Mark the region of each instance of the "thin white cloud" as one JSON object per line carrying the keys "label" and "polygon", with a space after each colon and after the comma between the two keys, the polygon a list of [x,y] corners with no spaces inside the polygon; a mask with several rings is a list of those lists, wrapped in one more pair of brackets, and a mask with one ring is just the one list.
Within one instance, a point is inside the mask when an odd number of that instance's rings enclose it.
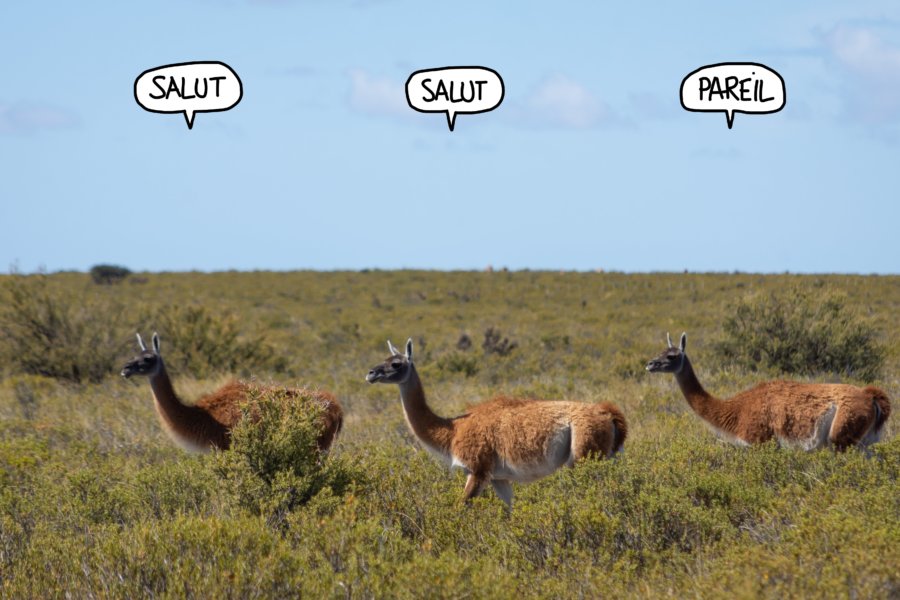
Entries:
{"label": "thin white cloud", "polygon": [[354,69],[349,72],[351,83],[350,97],[349,102],[352,109],[360,113],[379,116],[408,117],[411,111],[406,102],[404,83],[389,78],[374,76],[361,69]]}
{"label": "thin white cloud", "polygon": [[510,102],[509,113],[513,121],[526,126],[571,129],[588,129],[622,122],[612,108],[580,83],[564,75],[555,74],[546,78],[520,103]]}
{"label": "thin white cloud", "polygon": [[841,24],[822,36],[827,58],[843,76],[840,90],[845,106],[846,118],[871,125],[900,123],[900,45],[887,42],[875,27]]}
{"label": "thin white cloud", "polygon": [[43,104],[24,102],[9,104],[0,101],[0,134],[30,134],[42,130],[55,130],[71,128],[77,126],[80,122],[79,118],[72,112],[61,108]]}

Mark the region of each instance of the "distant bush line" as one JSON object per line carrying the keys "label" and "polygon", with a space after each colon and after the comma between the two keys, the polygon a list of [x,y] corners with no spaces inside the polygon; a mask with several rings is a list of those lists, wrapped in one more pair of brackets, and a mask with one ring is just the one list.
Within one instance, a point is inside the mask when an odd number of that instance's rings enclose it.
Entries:
{"label": "distant bush line", "polygon": [[[289,361],[272,347],[263,335],[254,333],[232,312],[219,312],[198,304],[156,306],[145,302],[125,304],[118,291],[50,285],[46,275],[12,275],[3,282],[0,312],[0,354],[9,373],[35,374],[75,382],[97,382],[118,371],[121,360],[132,352],[134,332],[158,330],[171,346],[167,356],[169,369],[203,379],[217,373],[251,374],[260,371],[286,372]],[[876,327],[848,306],[845,297],[825,289],[794,286],[777,292],[750,294],[727,306],[715,348],[720,355],[720,364],[735,364],[750,371],[767,370],[799,375],[829,374],[868,381],[879,378],[886,354]],[[468,334],[462,334],[454,347],[438,354],[437,365],[441,372],[473,377],[481,371],[479,357],[468,353],[474,345]],[[491,326],[484,329],[483,356],[511,357],[522,343],[502,335],[499,328]],[[128,277],[128,268],[99,264],[90,270],[93,282],[110,284]],[[642,372],[641,360],[629,353],[616,356],[616,374],[633,378]],[[571,338],[547,332],[539,337],[542,351],[570,352]],[[360,324],[353,323],[325,333],[325,343],[339,343],[347,337],[359,340]]]}

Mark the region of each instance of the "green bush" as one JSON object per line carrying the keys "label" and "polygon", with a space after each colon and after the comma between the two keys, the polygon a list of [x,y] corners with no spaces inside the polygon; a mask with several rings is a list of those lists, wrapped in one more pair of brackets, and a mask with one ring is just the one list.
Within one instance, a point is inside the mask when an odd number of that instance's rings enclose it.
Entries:
{"label": "green bush", "polygon": [[484,334],[484,340],[482,344],[482,348],[485,354],[497,354],[501,356],[508,356],[512,351],[518,347],[518,343],[502,336],[499,330],[493,327],[489,327]]}
{"label": "green bush", "polygon": [[222,372],[246,375],[262,369],[284,370],[284,359],[277,356],[262,336],[241,337],[237,318],[230,314],[217,314],[201,306],[169,306],[161,308],[146,320],[160,333],[163,341],[163,352],[167,364],[176,373],[184,371],[196,378],[203,378]]}
{"label": "green bush", "polygon": [[44,275],[14,275],[7,279],[3,287],[0,308],[0,355],[9,369],[15,372],[39,375],[77,382],[98,382],[115,370],[126,347],[126,311],[123,305],[114,299],[73,289],[51,289]]}
{"label": "green bush", "polygon": [[109,285],[121,283],[125,279],[131,274],[130,270],[124,267],[113,265],[102,264],[93,266],[90,270],[90,274],[93,281],[99,285]]}
{"label": "green bush", "polygon": [[800,287],[793,287],[784,292],[753,296],[739,301],[730,311],[731,315],[722,323],[726,338],[719,343],[719,351],[728,359],[750,369],[774,368],[787,373],[800,374],[833,373],[868,381],[879,376],[885,357],[884,348],[878,343],[878,331],[847,307],[844,297],[824,290],[811,291]]}
{"label": "green bush", "polygon": [[161,333],[168,365],[175,374],[184,371],[199,379],[223,372],[247,375],[259,370],[283,371],[287,361],[275,353],[262,336],[242,337],[236,317],[228,313],[215,313],[201,306],[164,306],[154,309],[142,302],[127,305],[115,297],[95,289],[50,286],[48,277],[41,275],[13,275],[4,282],[0,307],[0,357],[9,371],[43,376],[75,382],[97,382],[120,369],[123,357],[134,353],[133,336],[143,322]]}
{"label": "green bush", "polygon": [[355,476],[351,467],[339,460],[326,460],[327,456],[318,451],[316,442],[319,435],[323,407],[312,397],[292,397],[283,390],[275,388],[253,392],[243,408],[245,418],[232,431],[232,441],[230,450],[215,454],[215,471],[240,507],[256,515],[265,516],[272,525],[280,525],[291,511],[308,502],[325,488],[338,495],[349,487]]}
{"label": "green bush", "polygon": [[471,377],[477,374],[479,369],[478,360],[475,356],[470,355],[460,352],[455,351],[442,356],[437,361],[437,366],[440,371],[449,374],[461,373],[466,377]]}

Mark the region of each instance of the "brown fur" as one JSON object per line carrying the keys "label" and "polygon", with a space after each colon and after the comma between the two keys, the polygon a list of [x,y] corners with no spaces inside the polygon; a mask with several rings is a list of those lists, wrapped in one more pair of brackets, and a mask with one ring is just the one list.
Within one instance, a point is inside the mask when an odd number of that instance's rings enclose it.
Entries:
{"label": "brown fur", "polygon": [[501,498],[511,505],[512,494],[511,481],[529,482],[548,475],[560,467],[589,456],[610,457],[622,449],[627,433],[625,418],[619,409],[608,403],[593,404],[574,402],[528,400],[501,396],[471,408],[466,414],[450,419],[437,416],[427,405],[423,387],[413,364],[408,363],[409,375],[400,385],[401,396],[405,417],[412,432],[427,449],[466,471],[468,475],[464,496],[465,501],[478,495],[487,483],[491,483]]}
{"label": "brown fur", "polygon": [[[216,391],[201,398],[193,405],[187,405],[178,398],[163,364],[160,364],[158,372],[150,376],[151,387],[153,391],[156,408],[164,427],[174,440],[184,447],[199,451],[213,448],[226,449],[230,446],[230,431],[242,418],[241,405],[247,401],[250,391],[262,391],[270,388],[240,381],[232,381]],[[322,432],[317,441],[318,449],[323,452],[329,449],[342,426],[342,409],[336,398],[329,392],[291,388],[284,388],[290,397],[309,397],[323,404]]]}
{"label": "brown fur", "polygon": [[609,457],[622,447],[626,433],[623,414],[610,403],[592,404],[577,402],[533,400],[500,396],[472,408],[466,413],[451,420],[453,435],[450,445],[450,452],[466,465],[472,465],[475,470],[491,470],[494,461],[500,459],[515,463],[526,464],[534,460],[535,452],[544,453],[549,447],[556,428],[572,425],[576,433],[572,445],[575,461],[592,454]]}
{"label": "brown fur", "polygon": [[829,443],[838,451],[854,445],[864,447],[877,440],[882,428],[890,413],[890,403],[886,393],[874,387],[862,388],[845,384],[816,384],[787,381],[768,381],[738,394],[729,400],[721,400],[707,393],[698,380],[689,359],[685,354],[682,368],[675,375],[683,394],[694,411],[717,430],[745,444],[757,444],[776,439],[780,444],[795,445],[811,450]]}

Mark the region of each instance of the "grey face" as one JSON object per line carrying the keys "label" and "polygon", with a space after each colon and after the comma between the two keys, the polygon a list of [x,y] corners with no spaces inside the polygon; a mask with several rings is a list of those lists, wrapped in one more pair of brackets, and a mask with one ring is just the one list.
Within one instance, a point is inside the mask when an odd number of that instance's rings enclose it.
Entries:
{"label": "grey face", "polygon": [[680,371],[683,365],[683,361],[684,353],[678,348],[669,348],[648,363],[646,367],[648,372],[675,373]]}
{"label": "grey face", "polygon": [[150,351],[144,351],[126,364],[120,373],[123,377],[128,378],[133,375],[150,376],[157,372],[160,363],[159,356]]}
{"label": "grey face", "polygon": [[682,334],[678,348],[673,345],[670,337],[667,332],[667,349],[657,357],[649,362],[646,367],[647,371],[651,372],[674,373],[680,372],[684,365],[686,342],[686,333]]}
{"label": "grey face", "polygon": [[409,375],[411,363],[405,356],[397,354],[390,357],[381,364],[374,367],[369,371],[365,380],[371,384],[376,383],[391,383],[398,384],[404,382]]}

